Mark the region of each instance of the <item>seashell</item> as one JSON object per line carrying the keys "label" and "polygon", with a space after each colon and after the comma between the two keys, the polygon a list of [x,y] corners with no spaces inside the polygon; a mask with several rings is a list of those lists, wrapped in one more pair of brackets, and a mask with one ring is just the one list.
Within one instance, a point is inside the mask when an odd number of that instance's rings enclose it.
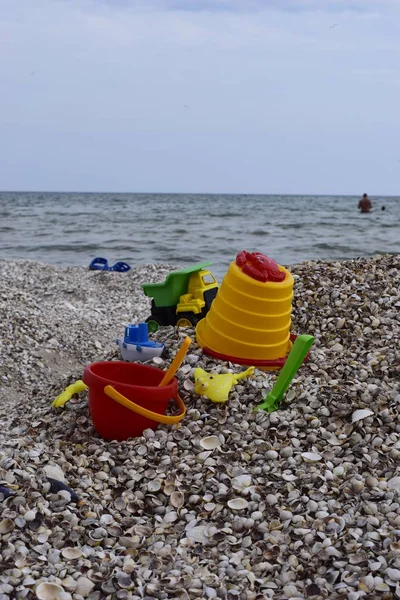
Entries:
{"label": "seashell", "polygon": [[62,581],[62,586],[68,590],[70,591],[74,591],[77,587],[77,582],[72,576],[68,575]]}
{"label": "seashell", "polygon": [[7,518],[4,518],[0,523],[0,534],[7,534],[12,532],[14,528],[14,523],[11,519]]}
{"label": "seashell", "polygon": [[114,594],[114,593],[116,590],[111,579],[107,581],[103,581],[103,582],[101,585],[101,589],[105,594],[110,595]]}
{"label": "seashell", "polygon": [[388,480],[388,488],[394,490],[400,490],[400,477],[394,477]]}
{"label": "seashell", "polygon": [[238,491],[242,491],[246,488],[252,485],[252,479],[250,475],[248,474],[243,474],[237,476],[233,478],[231,483],[233,488]]}
{"label": "seashell", "polygon": [[52,493],[56,494],[62,492],[68,492],[70,496],[70,500],[73,502],[77,503],[79,502],[79,498],[75,492],[68,486],[62,481],[53,479],[53,478],[48,477],[48,481],[50,482],[50,489]]}
{"label": "seashell", "polygon": [[186,535],[188,539],[194,543],[200,543],[205,544],[209,543],[209,539],[206,535],[205,530],[206,532],[206,526],[202,525],[198,526],[190,527],[186,530]]}
{"label": "seashell", "polygon": [[65,476],[63,471],[59,465],[52,465],[48,464],[43,467],[43,470],[45,474],[48,479],[52,479],[66,483],[66,481]]}
{"label": "seashell", "polygon": [[152,362],[157,365],[163,365],[165,361],[161,357],[157,357],[157,356],[152,358]]}
{"label": "seashell", "polygon": [[122,511],[126,508],[126,504],[125,500],[121,497],[119,497],[114,500],[114,506],[118,511]]}
{"label": "seashell", "polygon": [[178,509],[182,507],[184,503],[184,496],[183,492],[175,491],[171,494],[170,499],[171,505]]}
{"label": "seashell", "polygon": [[66,547],[62,549],[61,553],[64,558],[68,560],[75,560],[81,557],[82,553],[80,549],[75,547]]}
{"label": "seashell", "polygon": [[320,454],[312,452],[302,452],[301,455],[305,462],[317,462],[321,460],[322,458],[322,456]]}
{"label": "seashell", "polygon": [[161,482],[159,479],[155,479],[150,481],[149,482],[147,488],[149,492],[156,492],[160,490],[161,488]]}
{"label": "seashell", "polygon": [[359,409],[355,411],[354,411],[351,416],[351,423],[355,423],[366,418],[371,416],[374,415],[374,412],[368,409]]}
{"label": "seashell", "polygon": [[228,506],[233,510],[242,510],[248,507],[248,501],[243,498],[237,497],[239,498],[234,498],[228,501]]}
{"label": "seashell", "polygon": [[190,379],[186,379],[183,384],[184,389],[188,391],[194,391],[194,384]]}
{"label": "seashell", "polygon": [[[326,524],[325,532],[328,534],[337,534],[341,532],[344,528],[346,523],[344,518],[333,514],[323,519]],[[360,554],[359,557],[364,560]]]}
{"label": "seashell", "polygon": [[133,588],[134,584],[132,580],[131,575],[122,571],[120,571],[116,576],[117,582],[119,587],[126,589]]}
{"label": "seashell", "polygon": [[389,585],[387,584],[383,581],[378,581],[376,580],[381,578],[376,577],[375,580],[375,585],[374,587],[375,591],[379,591],[386,592],[390,591]]}
{"label": "seashell", "polygon": [[207,450],[209,451],[204,451],[197,454],[196,459],[202,462],[204,462],[211,454],[212,453],[211,450]]}
{"label": "seashell", "polygon": [[216,448],[220,446],[222,444],[221,443],[218,437],[214,435],[210,436],[208,436],[201,439],[200,442],[201,447],[205,449],[206,450],[211,450]]}
{"label": "seashell", "polygon": [[195,505],[199,503],[201,499],[199,495],[195,494],[191,494],[188,499],[188,503],[192,505]]}
{"label": "seashell", "polygon": [[107,528],[108,535],[109,535],[113,537],[121,537],[123,534],[123,530],[120,526],[116,525],[112,525]]}
{"label": "seashell", "polygon": [[83,598],[87,598],[89,596],[95,585],[91,580],[84,576],[78,578],[77,582],[77,586],[75,590],[75,594],[82,596]]}
{"label": "seashell", "polygon": [[375,584],[374,577],[371,575],[367,575],[363,577],[362,577],[359,582],[359,589],[365,592],[369,592],[374,589],[374,582]]}
{"label": "seashell", "polygon": [[398,582],[400,581],[400,570],[395,568],[387,568],[385,571],[385,572],[387,576],[391,581]]}
{"label": "seashell", "polygon": [[113,524],[114,519],[112,515],[107,513],[103,515],[102,515],[100,519],[100,525],[102,526],[106,526],[111,525],[112,522]]}
{"label": "seashell", "polygon": [[107,537],[107,531],[103,528],[99,527],[94,530],[89,532],[89,536],[92,540],[96,541],[101,540]]}
{"label": "seashell", "polygon": [[42,582],[37,586],[35,591],[36,595],[39,600],[62,600],[63,595],[65,595],[65,591],[60,585],[53,583],[46,582]]}
{"label": "seashell", "polygon": [[34,521],[34,520],[36,516],[36,511],[32,510],[29,510],[24,513],[23,518],[28,522]]}
{"label": "seashell", "polygon": [[175,522],[178,518],[178,513],[177,515],[176,511],[171,511],[165,515],[164,520],[165,522],[170,523]]}

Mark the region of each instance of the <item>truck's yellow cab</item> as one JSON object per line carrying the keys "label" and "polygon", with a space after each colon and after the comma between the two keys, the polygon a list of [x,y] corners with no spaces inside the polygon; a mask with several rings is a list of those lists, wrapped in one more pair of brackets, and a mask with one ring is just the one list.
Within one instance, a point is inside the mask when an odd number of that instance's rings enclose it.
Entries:
{"label": "truck's yellow cab", "polygon": [[211,303],[215,296],[219,287],[215,278],[211,272],[203,269],[194,273],[190,276],[187,294],[180,295],[180,299],[176,309],[177,314],[185,312],[190,312],[194,314],[200,314],[208,303]]}

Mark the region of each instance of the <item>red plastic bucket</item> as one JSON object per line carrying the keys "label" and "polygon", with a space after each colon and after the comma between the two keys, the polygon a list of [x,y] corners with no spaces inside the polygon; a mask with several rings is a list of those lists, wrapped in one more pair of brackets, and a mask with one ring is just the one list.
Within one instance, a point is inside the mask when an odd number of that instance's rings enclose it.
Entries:
{"label": "red plastic bucket", "polygon": [[[146,428],[156,429],[160,422],[170,424],[178,423],[183,417],[186,411],[184,404],[178,395],[178,383],[176,377],[167,385],[158,387],[165,373],[159,369],[137,363],[131,363],[120,361],[104,361],[90,364],[84,371],[83,380],[88,387],[89,407],[94,426],[99,435],[109,441],[113,440],[122,441],[132,437],[140,436]],[[170,399],[175,399],[181,410],[179,415],[173,416],[164,416]]]}

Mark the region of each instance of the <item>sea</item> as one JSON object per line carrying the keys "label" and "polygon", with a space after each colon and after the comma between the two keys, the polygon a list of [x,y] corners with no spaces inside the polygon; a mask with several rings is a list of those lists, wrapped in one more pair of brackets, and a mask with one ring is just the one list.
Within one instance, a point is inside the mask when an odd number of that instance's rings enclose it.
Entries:
{"label": "sea", "polygon": [[94,257],[105,257],[110,265],[123,260],[132,266],[159,263],[167,263],[181,268],[205,261],[213,262],[211,270],[218,279],[222,279],[230,263],[241,250],[260,251],[286,267],[309,259],[338,260],[388,253],[400,254],[400,197],[372,197],[373,210],[368,214],[360,214],[357,208],[359,197],[351,196],[176,194],[52,193],[0,192],[0,259],[31,259],[62,267],[73,266],[88,266]]}

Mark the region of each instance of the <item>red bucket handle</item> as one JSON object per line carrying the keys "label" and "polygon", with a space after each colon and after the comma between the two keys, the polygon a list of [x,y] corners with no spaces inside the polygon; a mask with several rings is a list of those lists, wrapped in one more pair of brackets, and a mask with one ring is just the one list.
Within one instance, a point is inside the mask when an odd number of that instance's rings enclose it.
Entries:
{"label": "red bucket handle", "polygon": [[174,398],[180,410],[179,414],[175,416],[168,416],[148,410],[128,399],[117,391],[111,385],[107,385],[104,389],[105,394],[126,408],[142,416],[157,422],[169,425],[175,424],[182,420],[186,413],[186,407],[179,395]]}

